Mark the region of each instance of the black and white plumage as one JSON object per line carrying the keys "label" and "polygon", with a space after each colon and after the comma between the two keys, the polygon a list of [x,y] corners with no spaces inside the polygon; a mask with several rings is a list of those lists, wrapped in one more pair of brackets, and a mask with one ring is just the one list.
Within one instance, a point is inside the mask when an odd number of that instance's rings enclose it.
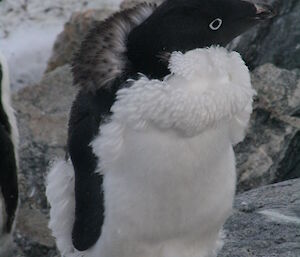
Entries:
{"label": "black and white plumage", "polygon": [[235,167],[232,146],[243,138],[251,110],[253,91],[251,87],[249,73],[239,55],[217,47],[205,48],[214,45],[224,46],[235,37],[264,18],[271,16],[271,11],[240,0],[168,0],[158,7],[146,3],[117,14],[92,29],[74,60],[74,82],[82,88],[73,104],[69,125],[68,145],[70,160],[55,163],[47,179],[47,196],[51,205],[51,219],[49,224],[61,253],[66,256],[111,257],[159,256],[163,257],[190,256],[200,257],[213,256],[220,246],[218,235],[223,223],[230,212],[234,193]]}
{"label": "black and white plumage", "polygon": [[17,147],[18,149],[18,133],[16,119],[10,101],[10,88],[8,66],[4,56],[0,53],[0,157],[1,155],[0,162],[0,256],[9,256],[12,246],[12,234],[16,212],[18,204],[18,185],[17,180],[18,158]]}

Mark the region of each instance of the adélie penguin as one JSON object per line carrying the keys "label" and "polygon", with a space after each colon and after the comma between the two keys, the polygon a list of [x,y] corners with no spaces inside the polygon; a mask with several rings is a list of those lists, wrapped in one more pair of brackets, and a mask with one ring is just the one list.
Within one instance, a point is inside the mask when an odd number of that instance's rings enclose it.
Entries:
{"label": "ad\u00e9lie penguin", "polygon": [[8,257],[12,252],[12,234],[14,226],[15,217],[18,204],[18,184],[17,180],[18,158],[17,150],[18,146],[18,133],[16,120],[10,100],[10,88],[8,66],[4,55],[0,53],[0,157],[0,231],[0,257]]}
{"label": "ad\u00e9lie penguin", "polygon": [[232,146],[242,140],[249,119],[253,94],[248,69],[238,54],[222,48],[234,38],[262,20],[273,17],[273,12],[269,7],[238,0],[167,0],[159,6],[145,4],[117,13],[94,27],[83,42],[80,50],[73,60],[74,84],[81,87],[72,107],[69,124],[68,145],[69,159],[56,161],[48,175],[46,193],[51,206],[49,226],[55,236],[58,248],[63,256],[112,257],[160,256],[165,257],[201,257],[214,256],[223,243],[219,236],[223,223],[230,213],[235,189],[235,164]]}

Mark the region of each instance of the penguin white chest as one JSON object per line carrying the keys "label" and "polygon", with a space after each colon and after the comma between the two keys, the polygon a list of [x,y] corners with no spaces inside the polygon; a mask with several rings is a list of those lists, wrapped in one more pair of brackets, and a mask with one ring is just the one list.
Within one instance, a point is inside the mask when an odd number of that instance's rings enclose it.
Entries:
{"label": "penguin white chest", "polygon": [[[227,128],[214,129],[194,137],[183,137],[174,132],[159,130],[152,127],[144,131],[138,131],[130,129],[123,130],[122,148],[118,158],[108,164],[105,168],[103,189],[105,193],[105,220],[100,241],[96,252],[106,253],[110,256],[117,256],[121,253],[125,256],[176,256],[173,251],[175,242],[178,256],[204,256],[200,251],[207,248],[214,249],[218,234],[223,224],[230,214],[235,188],[235,163],[232,147],[227,136]],[[110,248],[111,244],[105,243],[112,241],[117,242],[118,248]],[[136,255],[131,251],[141,251]],[[139,242],[137,246],[133,242]],[[192,255],[190,251],[195,251]]]}
{"label": "penguin white chest", "polygon": [[194,137],[181,137],[174,133],[159,131],[155,129],[149,129],[145,132],[139,132],[131,130],[124,131],[123,146],[122,153],[104,174],[104,185],[106,204],[106,214],[109,219],[114,219],[111,224],[117,224],[118,233],[128,236],[130,234],[134,237],[152,241],[168,240],[173,238],[189,236],[196,234],[200,235],[211,229],[219,230],[224,221],[228,216],[233,200],[235,180],[235,166],[232,148],[228,140],[222,134],[222,130],[216,130]]}
{"label": "penguin white chest", "polygon": [[[239,55],[227,53],[225,49],[213,48],[205,50],[195,50],[184,55],[176,52],[171,58],[170,67],[173,74],[161,81],[142,78],[134,82],[132,86],[118,91],[117,100],[111,110],[113,114],[110,122],[100,127],[100,134],[92,143],[93,151],[99,159],[98,172],[104,176],[105,218],[102,230],[101,238],[95,247],[95,257],[99,251],[102,257],[126,256],[161,257],[204,257],[213,256],[217,245],[218,234],[231,211],[235,188],[235,161],[232,145],[242,139],[250,116],[253,92],[248,71],[242,64]],[[212,74],[205,63],[214,63],[213,67],[221,66],[217,74]],[[242,68],[238,73],[233,64]],[[204,62],[208,57],[209,61]]]}

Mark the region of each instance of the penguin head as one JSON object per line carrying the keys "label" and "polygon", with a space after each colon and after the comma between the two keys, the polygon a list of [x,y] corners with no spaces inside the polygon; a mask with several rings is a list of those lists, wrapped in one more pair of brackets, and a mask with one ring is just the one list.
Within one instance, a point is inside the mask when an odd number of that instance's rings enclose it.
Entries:
{"label": "penguin head", "polygon": [[213,45],[225,46],[232,40],[259,22],[273,17],[274,13],[271,7],[264,5],[260,5],[241,0],[167,0],[155,10],[153,14],[140,25],[131,31],[128,37],[127,46],[127,53],[133,72],[140,72],[155,78],[164,76],[169,72],[167,68],[167,62],[169,54],[174,51],[178,51],[185,52],[197,48],[209,47]]}

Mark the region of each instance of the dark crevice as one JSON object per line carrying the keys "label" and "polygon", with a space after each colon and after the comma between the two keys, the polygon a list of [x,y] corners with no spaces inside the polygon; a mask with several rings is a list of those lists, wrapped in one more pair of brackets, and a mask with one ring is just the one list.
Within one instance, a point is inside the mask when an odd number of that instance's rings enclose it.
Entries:
{"label": "dark crevice", "polygon": [[293,117],[300,118],[300,107],[298,107],[292,114],[291,116]]}
{"label": "dark crevice", "polygon": [[274,182],[278,182],[291,179],[299,178],[300,176],[300,131],[298,131],[292,140],[285,154],[285,156],[279,165],[279,167],[277,171],[277,180]]}

